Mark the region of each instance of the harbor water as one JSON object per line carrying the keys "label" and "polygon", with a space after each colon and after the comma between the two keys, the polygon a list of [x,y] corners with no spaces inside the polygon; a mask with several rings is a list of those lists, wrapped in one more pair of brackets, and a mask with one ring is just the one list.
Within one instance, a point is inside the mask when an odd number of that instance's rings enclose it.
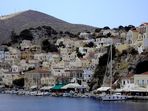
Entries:
{"label": "harbor water", "polygon": [[95,99],[87,98],[77,98],[59,97],[54,97],[46,96],[42,97],[38,96],[20,96],[16,95],[0,94],[0,111],[148,111],[148,101],[121,101],[115,102],[117,101],[112,102],[104,101],[100,101]]}

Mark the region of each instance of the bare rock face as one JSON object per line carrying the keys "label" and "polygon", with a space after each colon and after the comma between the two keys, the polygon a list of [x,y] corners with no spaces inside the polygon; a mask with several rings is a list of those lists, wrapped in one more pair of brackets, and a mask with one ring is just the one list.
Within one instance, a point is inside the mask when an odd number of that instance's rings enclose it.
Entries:
{"label": "bare rock face", "polygon": [[25,29],[39,27],[37,26],[42,26],[47,25],[45,26],[50,26],[56,30],[59,31],[68,31],[73,33],[77,33],[86,30],[91,31],[95,29],[95,27],[85,25],[73,24],[66,22],[62,20],[58,19],[54,17],[37,11],[29,10],[27,11],[21,12],[9,15],[3,16],[0,17],[0,41],[1,43],[6,41],[10,39],[10,34],[12,30],[18,33],[23,30]]}
{"label": "bare rock face", "polygon": [[130,72],[137,74],[140,74],[148,71],[148,50],[145,50],[142,54],[138,54],[137,51],[132,48],[129,49],[125,51],[127,52],[125,53],[120,54],[116,53],[116,56],[113,61],[112,67],[112,74],[109,73],[110,64],[109,66],[99,66],[99,63],[97,68],[96,66],[96,73],[94,75],[90,84],[91,90],[94,90],[99,87],[104,86],[110,86],[111,80],[111,75],[112,77],[112,84],[116,87],[118,87],[119,81],[120,83],[120,78],[123,76],[125,76]]}

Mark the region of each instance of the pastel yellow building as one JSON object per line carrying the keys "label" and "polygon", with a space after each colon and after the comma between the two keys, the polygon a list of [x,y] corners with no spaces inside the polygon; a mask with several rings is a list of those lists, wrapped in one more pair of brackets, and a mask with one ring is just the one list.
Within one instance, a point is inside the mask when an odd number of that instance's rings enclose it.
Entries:
{"label": "pastel yellow building", "polygon": [[141,87],[148,88],[148,72],[144,72],[146,73],[139,74],[135,74],[134,77],[134,84],[137,86]]}
{"label": "pastel yellow building", "polygon": [[121,44],[117,46],[116,48],[121,54],[123,50],[126,50],[130,47],[126,44]]}

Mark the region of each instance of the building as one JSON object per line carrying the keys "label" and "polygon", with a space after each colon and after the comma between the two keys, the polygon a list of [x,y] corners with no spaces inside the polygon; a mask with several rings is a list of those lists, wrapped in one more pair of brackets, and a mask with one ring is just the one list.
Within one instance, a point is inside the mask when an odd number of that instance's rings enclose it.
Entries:
{"label": "building", "polygon": [[129,89],[133,87],[134,87],[134,74],[128,74],[128,75],[121,78],[121,82],[120,87],[123,89]]}
{"label": "building", "polygon": [[21,70],[20,66],[16,65],[12,65],[11,68],[11,72],[16,73],[14,72],[19,73]]}
{"label": "building", "polygon": [[84,69],[83,72],[84,82],[86,82],[86,83],[90,82],[93,74],[93,71],[89,69]]}
{"label": "building", "polygon": [[11,69],[11,64],[10,64],[6,62],[0,62],[0,69],[1,69],[5,72],[9,72]]}
{"label": "building", "polygon": [[29,60],[33,59],[33,53],[31,51],[27,50],[25,51],[21,51],[21,59]]}
{"label": "building", "polygon": [[27,40],[23,40],[20,44],[20,46],[21,50],[30,49],[30,48],[32,45],[31,41]]}
{"label": "building", "polygon": [[126,43],[131,45],[135,44],[136,40],[137,41],[139,33],[137,30],[129,30],[127,34],[126,41]]}
{"label": "building", "polygon": [[36,68],[36,69],[29,71],[25,72],[24,75],[25,83],[25,87],[26,89],[30,89],[31,87],[36,86],[37,88],[41,88],[42,86],[54,84],[55,82],[55,78],[52,79],[53,75],[52,77],[50,70],[49,72],[49,69],[43,68]]}
{"label": "building", "polygon": [[139,27],[139,31],[142,35],[143,33],[143,38],[148,38],[148,23],[144,23],[140,25]]}
{"label": "building", "polygon": [[14,85],[13,84],[13,81],[17,79],[21,78],[25,75],[23,75],[17,72],[6,72],[2,73],[3,78],[2,79],[4,84],[10,86]]}
{"label": "building", "polygon": [[146,73],[139,74],[135,74],[134,77],[134,84],[137,86],[141,87],[148,88],[148,72],[144,72]]}
{"label": "building", "polygon": [[68,69],[64,71],[68,74],[69,74],[69,80],[73,80],[71,79],[76,78],[78,84],[79,82],[80,86],[83,82],[83,77],[84,79],[83,74],[83,70],[80,68],[75,68],[71,69]]}
{"label": "building", "polygon": [[4,51],[0,51],[0,61],[3,61],[4,59]]}
{"label": "building", "polygon": [[51,72],[54,76],[58,77],[63,76],[65,76],[65,66],[64,61],[62,61],[58,63],[52,63],[51,66]]}

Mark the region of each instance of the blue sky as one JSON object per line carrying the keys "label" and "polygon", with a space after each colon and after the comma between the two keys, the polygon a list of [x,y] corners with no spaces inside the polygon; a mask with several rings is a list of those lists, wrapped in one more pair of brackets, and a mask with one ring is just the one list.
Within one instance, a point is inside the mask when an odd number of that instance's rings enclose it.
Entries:
{"label": "blue sky", "polygon": [[56,17],[60,19],[64,20],[68,22],[80,24],[85,24],[100,27],[108,26],[111,27],[119,27],[117,26],[122,25],[124,26],[130,24],[137,26],[144,22],[148,22],[148,0],[1,0],[0,5],[0,15],[4,15],[9,14],[15,12],[22,11],[30,9],[40,11]]}

